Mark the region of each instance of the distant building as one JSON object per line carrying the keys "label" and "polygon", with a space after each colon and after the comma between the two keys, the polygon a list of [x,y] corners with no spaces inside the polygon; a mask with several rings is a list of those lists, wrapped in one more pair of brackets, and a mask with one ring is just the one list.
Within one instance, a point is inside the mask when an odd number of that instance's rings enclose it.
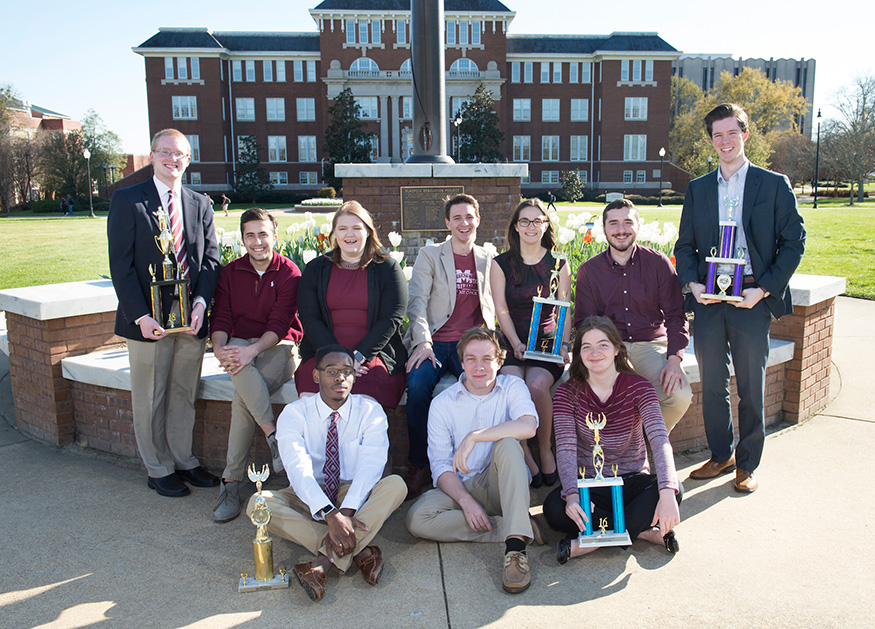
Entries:
{"label": "distant building", "polygon": [[765,59],[759,58],[733,59],[731,55],[692,55],[682,54],[672,63],[672,75],[691,80],[706,92],[712,89],[724,70],[736,77],[744,67],[762,70],[772,82],[779,80],[788,81],[795,87],[799,87],[808,104],[808,108],[796,121],[801,134],[811,138],[813,119],[812,112],[814,92],[816,60],[812,59]]}
{"label": "distant building", "polygon": [[67,133],[72,131],[81,130],[82,126],[80,122],[73,120],[68,116],[33,104],[23,100],[13,99],[12,103],[7,107],[9,113],[14,134],[35,137],[37,133],[42,131]]}

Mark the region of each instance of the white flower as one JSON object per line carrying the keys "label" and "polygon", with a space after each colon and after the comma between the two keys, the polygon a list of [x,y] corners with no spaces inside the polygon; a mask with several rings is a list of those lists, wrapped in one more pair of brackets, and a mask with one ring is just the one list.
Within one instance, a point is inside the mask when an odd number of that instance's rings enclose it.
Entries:
{"label": "white flower", "polygon": [[295,223],[291,223],[286,229],[286,231],[287,235],[292,236],[297,233],[300,229],[300,224],[296,222]]}
{"label": "white flower", "polygon": [[312,213],[308,211],[304,213],[304,217],[305,221],[313,220],[312,219]]}
{"label": "white flower", "polygon": [[554,225],[558,225],[559,223],[559,217],[558,213],[554,210],[549,210],[551,211],[548,211],[547,215],[550,220]]}
{"label": "white flower", "polygon": [[401,251],[393,251],[389,252],[389,254],[390,258],[391,257],[399,263],[403,260],[405,254]]}
{"label": "white flower", "polygon": [[317,256],[317,252],[310,249],[306,249],[302,251],[302,259],[305,265],[311,261]]}
{"label": "white flower", "polygon": [[388,238],[392,246],[397,248],[401,244],[402,240],[402,236],[396,232],[394,231],[388,233]]}
{"label": "white flower", "polygon": [[334,216],[336,212],[333,212],[323,215],[323,217],[326,223],[331,224],[333,221]]}
{"label": "white flower", "polygon": [[574,230],[564,227],[560,227],[558,231],[558,240],[561,245],[565,245],[573,240],[576,234]]}
{"label": "white flower", "polygon": [[235,242],[232,248],[233,251],[235,256],[240,256],[242,248],[240,243]]}
{"label": "white flower", "polygon": [[234,233],[234,239],[235,243],[242,243],[242,236],[238,229],[238,231]]}
{"label": "white flower", "polygon": [[413,267],[411,266],[407,266],[403,268],[404,275],[409,283],[412,277],[413,269]]}
{"label": "white flower", "polygon": [[486,241],[483,245],[484,250],[488,253],[494,256],[499,254],[495,245],[490,241]]}
{"label": "white flower", "polygon": [[223,235],[224,235],[225,231],[225,229],[221,227],[216,227],[215,230],[216,235],[220,240]]}
{"label": "white flower", "polygon": [[312,232],[314,236],[318,236],[321,232],[321,226],[315,224],[312,228]]}

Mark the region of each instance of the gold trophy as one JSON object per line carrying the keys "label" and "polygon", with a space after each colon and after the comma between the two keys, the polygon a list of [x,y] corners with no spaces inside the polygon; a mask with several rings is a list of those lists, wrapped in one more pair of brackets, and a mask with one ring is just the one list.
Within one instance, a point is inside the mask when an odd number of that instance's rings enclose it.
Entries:
{"label": "gold trophy", "polygon": [[164,256],[160,266],[150,265],[149,270],[151,278],[150,289],[152,317],[169,333],[191,330],[190,321],[191,307],[189,290],[190,280],[181,277],[174,253],[174,240],[169,225],[169,214],[159,206],[158,211],[153,213],[158,220],[159,234],[155,239],[157,247]]}
{"label": "gold trophy", "polygon": [[[546,298],[541,296],[541,286],[538,287],[538,295],[532,298],[534,303],[531,321],[524,354],[524,358],[564,364],[564,360],[561,354],[561,344],[570,302],[558,298],[559,275],[561,260],[566,258],[565,254],[553,252],[555,260],[555,268],[551,270],[550,293]],[[541,313],[543,308],[553,308],[552,317],[555,323],[555,330],[545,330],[541,329]]]}
{"label": "gold trophy", "polygon": [[255,569],[254,579],[249,579],[248,571],[241,572],[238,587],[238,592],[247,592],[266,589],[277,589],[290,587],[286,569],[281,566],[278,573],[274,573],[272,546],[272,541],[267,530],[267,526],[271,517],[271,513],[261,492],[263,483],[269,476],[269,467],[265,464],[260,472],[256,472],[255,465],[251,464],[247,470],[249,479],[256,484],[257,495],[250,519],[257,528],[256,536],[253,542]]}

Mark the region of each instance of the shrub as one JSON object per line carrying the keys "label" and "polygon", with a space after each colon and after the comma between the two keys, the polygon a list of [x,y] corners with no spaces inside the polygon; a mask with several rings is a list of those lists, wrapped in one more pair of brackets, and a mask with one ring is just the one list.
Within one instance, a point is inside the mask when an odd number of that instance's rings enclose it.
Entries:
{"label": "shrub", "polygon": [[329,186],[323,188],[319,191],[317,196],[320,198],[325,198],[332,199],[336,197],[337,195],[335,188]]}

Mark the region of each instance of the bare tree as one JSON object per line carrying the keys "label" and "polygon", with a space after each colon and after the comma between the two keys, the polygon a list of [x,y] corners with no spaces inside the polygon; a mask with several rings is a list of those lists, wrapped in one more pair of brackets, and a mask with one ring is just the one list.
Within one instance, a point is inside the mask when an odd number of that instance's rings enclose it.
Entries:
{"label": "bare tree", "polygon": [[834,164],[836,169],[857,185],[857,200],[863,202],[863,185],[866,178],[875,168],[875,75],[857,76],[852,85],[839,91],[834,104],[840,115],[840,120],[830,121],[827,131],[828,139],[826,144],[828,159]]}
{"label": "bare tree", "polygon": [[812,179],[814,175],[815,145],[810,139],[794,131],[790,130],[781,134],[772,144],[773,153],[771,161],[771,166],[774,170],[787,176],[792,186]]}

